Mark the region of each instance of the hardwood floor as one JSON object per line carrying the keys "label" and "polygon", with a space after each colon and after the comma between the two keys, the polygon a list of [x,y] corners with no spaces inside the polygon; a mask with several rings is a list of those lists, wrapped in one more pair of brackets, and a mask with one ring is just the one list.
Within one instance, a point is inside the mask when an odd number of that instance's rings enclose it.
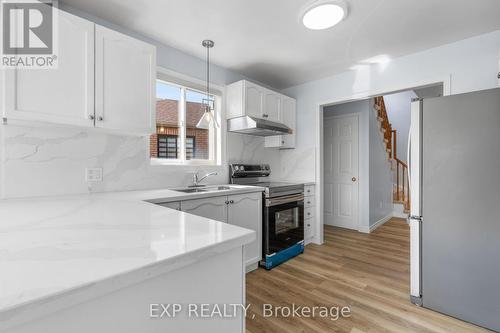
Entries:
{"label": "hardwood floor", "polygon": [[[269,272],[262,269],[247,274],[247,304],[251,304],[247,317],[247,333],[274,332],[350,332],[355,333],[372,332],[488,332],[488,331],[458,320],[411,304],[409,300],[409,228],[403,219],[393,219],[369,235],[334,227],[325,226],[325,244],[321,246],[312,244],[306,247],[305,253],[283,264]],[[352,316],[334,321],[329,318],[280,317],[263,317],[263,304],[271,304],[275,306],[318,306],[337,307],[350,306]]]}

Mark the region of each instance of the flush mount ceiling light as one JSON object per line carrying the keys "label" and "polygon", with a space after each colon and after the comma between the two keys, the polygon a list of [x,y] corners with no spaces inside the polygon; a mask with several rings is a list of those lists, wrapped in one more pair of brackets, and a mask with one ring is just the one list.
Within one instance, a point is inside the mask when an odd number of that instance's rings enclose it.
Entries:
{"label": "flush mount ceiling light", "polygon": [[312,30],[320,30],[327,29],[334,26],[347,17],[348,10],[347,3],[341,0],[319,0],[310,4],[302,10],[300,18],[305,27]]}

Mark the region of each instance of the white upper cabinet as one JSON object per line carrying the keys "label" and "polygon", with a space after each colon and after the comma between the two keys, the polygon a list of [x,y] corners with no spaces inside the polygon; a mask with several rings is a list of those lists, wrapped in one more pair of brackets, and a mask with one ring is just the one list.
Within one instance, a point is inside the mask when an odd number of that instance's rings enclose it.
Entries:
{"label": "white upper cabinet", "polygon": [[255,117],[262,118],[264,113],[263,108],[263,99],[262,101],[263,95],[262,90],[259,86],[252,84],[248,82],[244,82],[244,90],[243,94],[244,98],[244,114],[240,115],[246,115]]}
{"label": "white upper cabinet", "polygon": [[296,136],[296,100],[287,96],[282,96],[282,100],[281,117],[282,123],[292,129],[292,134],[275,136],[265,137],[265,147],[273,148],[290,149],[295,148]]}
{"label": "white upper cabinet", "polygon": [[296,136],[296,117],[297,113],[296,106],[296,100],[292,98],[286,96],[283,98],[282,119],[283,123],[292,129],[293,133],[288,135],[282,135],[282,143],[281,148],[295,148]]}
{"label": "white upper cabinet", "polygon": [[245,80],[241,80],[228,86],[226,91],[227,97],[227,118],[229,119],[242,116],[248,116],[279,122],[281,121],[281,103],[282,95],[253,83],[249,82]]}
{"label": "white upper cabinet", "polygon": [[227,106],[226,111],[227,119],[243,116],[250,116],[285,124],[287,126],[292,129],[293,134],[265,137],[265,147],[279,148],[286,149],[295,148],[296,132],[296,100],[282,94],[278,93],[245,80],[241,80],[227,86],[226,91],[226,96]]}
{"label": "white upper cabinet", "polygon": [[270,90],[265,89],[263,95],[263,118],[272,121],[278,122],[282,121],[281,116],[282,95],[277,93]]}
{"label": "white upper cabinet", "polygon": [[83,126],[93,126],[94,104],[94,23],[59,10],[58,53],[58,68],[52,69],[5,69],[5,99],[4,118],[16,120],[37,121]]}
{"label": "white upper cabinet", "polygon": [[95,35],[96,43],[95,52],[96,56],[95,61],[96,76],[95,91],[95,99],[96,127],[132,133],[155,133],[155,119],[154,115],[156,94],[155,88],[156,74],[156,50],[154,46],[101,26],[96,25]]}
{"label": "white upper cabinet", "polygon": [[8,69],[4,71],[4,101],[3,116],[8,120],[37,121],[87,127],[98,127],[118,132],[122,134],[147,134],[155,132],[156,66],[156,50],[154,46],[95,24],[89,21],[59,10],[58,19],[58,43],[57,47],[58,67],[53,69]]}

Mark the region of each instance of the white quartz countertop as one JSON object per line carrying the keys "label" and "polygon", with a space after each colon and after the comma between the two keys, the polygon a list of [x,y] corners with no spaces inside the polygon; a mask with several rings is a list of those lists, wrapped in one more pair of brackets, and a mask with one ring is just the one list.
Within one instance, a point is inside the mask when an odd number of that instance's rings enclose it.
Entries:
{"label": "white quartz countertop", "polygon": [[256,236],[254,231],[159,206],[152,203],[156,203],[262,191],[260,187],[242,186],[232,186],[231,190],[219,191],[215,193],[202,193],[186,194],[169,190],[138,191],[27,199],[0,200],[0,329],[3,321],[11,320],[23,306],[52,303],[67,293],[77,294],[79,290],[87,289],[87,295],[75,297],[79,300],[113,290],[172,270],[212,254],[219,253],[253,241]]}

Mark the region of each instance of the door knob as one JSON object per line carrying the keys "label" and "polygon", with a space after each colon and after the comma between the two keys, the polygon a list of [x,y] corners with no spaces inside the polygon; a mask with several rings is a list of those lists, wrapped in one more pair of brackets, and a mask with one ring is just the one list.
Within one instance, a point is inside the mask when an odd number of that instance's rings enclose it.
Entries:
{"label": "door knob", "polygon": [[357,178],[356,180],[356,177],[353,177],[352,180],[354,182],[356,182]]}

